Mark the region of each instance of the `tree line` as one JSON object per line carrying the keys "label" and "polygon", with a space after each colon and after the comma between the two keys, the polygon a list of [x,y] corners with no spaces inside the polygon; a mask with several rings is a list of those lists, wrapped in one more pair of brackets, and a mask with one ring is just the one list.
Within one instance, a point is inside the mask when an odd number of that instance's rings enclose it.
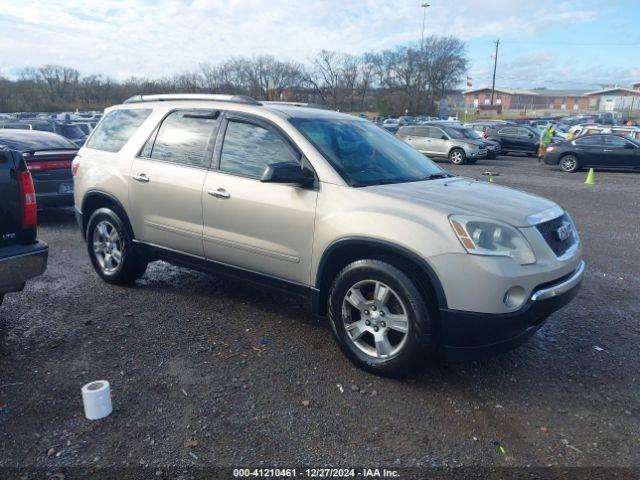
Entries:
{"label": "tree line", "polygon": [[24,69],[16,79],[0,78],[0,112],[40,111],[99,110],[137,94],[172,93],[228,93],[249,95],[259,100],[281,100],[323,104],[342,111],[377,111],[383,114],[436,113],[438,100],[449,90],[460,84],[468,66],[464,42],[456,38],[431,36],[422,43],[358,55],[323,50],[305,64],[268,55],[252,57],[234,57],[217,64],[203,63],[192,71],[157,79],[134,77],[121,81],[100,75],[82,76],[78,70],[60,65],[46,65],[41,67]]}

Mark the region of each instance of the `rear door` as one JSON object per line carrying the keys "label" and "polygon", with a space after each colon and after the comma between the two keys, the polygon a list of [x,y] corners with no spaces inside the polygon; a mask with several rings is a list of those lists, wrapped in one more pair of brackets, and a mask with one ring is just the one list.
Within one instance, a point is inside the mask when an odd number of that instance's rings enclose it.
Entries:
{"label": "rear door", "polygon": [[227,114],[218,137],[213,168],[208,172],[202,194],[204,226],[203,238],[206,258],[215,261],[299,283],[309,285],[313,242],[317,189],[302,188],[291,185],[259,182],[266,165],[278,162],[307,162],[302,155],[288,138],[279,128],[267,121],[246,114]]}
{"label": "rear door", "polygon": [[219,124],[219,112],[210,110],[175,110],[167,115],[132,163],[129,184],[130,205],[135,213],[131,216],[138,239],[148,243],[202,257],[204,253],[202,242],[202,201],[201,194],[207,171],[210,165],[214,142]]}
{"label": "rear door", "polygon": [[619,167],[624,168],[637,168],[640,166],[638,162],[638,152],[640,151],[635,144],[622,137],[611,135],[603,135],[603,166]]}
{"label": "rear door", "polygon": [[517,127],[505,127],[500,129],[499,129],[497,133],[501,143],[503,150],[519,150],[517,143]]}

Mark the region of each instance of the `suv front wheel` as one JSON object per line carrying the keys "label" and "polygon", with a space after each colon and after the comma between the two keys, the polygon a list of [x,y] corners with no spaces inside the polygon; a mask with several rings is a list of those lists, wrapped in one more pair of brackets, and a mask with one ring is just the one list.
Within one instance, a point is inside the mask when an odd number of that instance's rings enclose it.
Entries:
{"label": "suv front wheel", "polygon": [[373,373],[390,376],[402,375],[420,365],[432,342],[432,320],[424,299],[411,279],[396,267],[383,261],[369,259],[356,261],[346,266],[337,276],[333,283],[329,296],[329,315],[332,327],[338,343],[347,356],[357,365]]}
{"label": "suv front wheel", "polygon": [[119,284],[126,284],[131,283],[142,276],[147,268],[147,261],[134,251],[132,238],[119,215],[109,208],[100,208],[93,213],[89,220],[87,230],[87,242],[88,252],[93,266],[100,277],[108,283]]}
{"label": "suv front wheel", "polygon": [[456,165],[461,165],[465,163],[466,159],[466,155],[463,149],[456,148],[450,151],[448,158],[449,157],[450,162]]}

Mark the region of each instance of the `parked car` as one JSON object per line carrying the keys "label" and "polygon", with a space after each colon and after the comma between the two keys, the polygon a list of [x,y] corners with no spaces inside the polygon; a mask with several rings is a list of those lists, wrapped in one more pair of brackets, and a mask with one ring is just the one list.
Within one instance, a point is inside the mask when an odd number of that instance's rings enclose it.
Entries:
{"label": "parked car", "polygon": [[14,130],[0,130],[0,145],[21,152],[32,175],[39,206],[61,206],[73,204],[73,179],[71,169],[71,163],[78,150],[75,144],[62,136],[49,132]]}
{"label": "parked car", "polygon": [[571,141],[562,142],[548,147],[543,160],[546,165],[559,165],[564,172],[575,172],[583,168],[600,168],[613,169],[640,170],[640,142],[624,136],[612,134],[593,134],[579,137]]}
{"label": "parked car", "polygon": [[466,128],[455,128],[458,130],[467,138],[469,139],[482,141],[486,148],[487,152],[487,159],[494,159],[498,157],[501,153],[501,146],[499,142],[487,139],[479,132],[471,128]]}
{"label": "parked car", "polygon": [[391,133],[396,133],[400,127],[401,126],[398,119],[396,118],[390,118],[386,119],[382,122],[381,127]]}
{"label": "parked car", "polygon": [[22,290],[26,281],[43,273],[46,268],[48,253],[48,247],[45,243],[37,241],[37,207],[32,178],[21,153],[0,146],[0,304],[2,304],[5,294]]}
{"label": "parked car", "polygon": [[469,163],[474,163],[479,159],[487,156],[486,143],[481,139],[474,139],[470,138],[458,129],[453,127],[428,124],[430,125],[411,126],[401,127],[397,133],[398,137],[421,152],[430,156],[448,158],[451,163],[458,165]]}
{"label": "parked car", "polygon": [[509,152],[525,153],[532,156],[538,152],[540,141],[540,134],[535,131],[532,127],[509,125],[501,125],[499,126],[493,126],[487,130],[487,139],[497,141],[501,146],[502,153],[506,155]]}
{"label": "parked car", "polygon": [[32,130],[50,132],[58,134],[70,140],[78,147],[82,146],[86,140],[87,136],[79,125],[73,123],[43,120],[27,120],[29,121],[24,121],[0,124],[0,128],[6,129],[25,130]]}
{"label": "parked car", "polygon": [[499,126],[508,125],[516,125],[510,122],[500,121],[485,121],[471,122],[463,124],[463,127],[467,128],[471,128],[478,132],[486,139],[488,135],[488,130],[494,127]]}
{"label": "parked car", "polygon": [[336,340],[347,356],[359,366],[379,374],[403,374],[430,351],[453,359],[513,348],[534,334],[549,314],[566,304],[577,293],[584,271],[579,238],[569,214],[553,202],[512,189],[452,176],[393,135],[383,134],[376,125],[353,116],[319,109],[262,103],[241,95],[140,95],[110,109],[73,162],[76,213],[93,267],[102,279],[113,284],[128,284],[143,275],[148,263],[160,259],[281,288],[303,295],[318,315],[328,315]]}

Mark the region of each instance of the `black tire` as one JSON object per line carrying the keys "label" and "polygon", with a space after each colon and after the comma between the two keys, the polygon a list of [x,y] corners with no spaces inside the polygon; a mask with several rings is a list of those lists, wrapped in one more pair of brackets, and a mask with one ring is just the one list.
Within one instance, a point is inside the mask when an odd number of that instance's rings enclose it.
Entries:
{"label": "black tire", "polygon": [[463,149],[457,148],[455,148],[450,151],[448,156],[449,160],[452,164],[459,165],[466,163],[466,155]]}
{"label": "black tire", "polygon": [[[412,280],[399,269],[388,263],[379,260],[363,259],[351,263],[341,270],[333,282],[329,295],[329,317],[336,340],[347,357],[358,366],[377,375],[388,376],[402,376],[423,365],[425,357],[435,349],[435,333],[434,320],[426,304],[429,299],[424,298]],[[386,358],[366,353],[359,347],[347,331],[345,320],[357,321],[348,313],[345,315],[343,308],[354,308],[347,302],[347,294],[351,295],[356,285],[370,281],[381,282],[389,287],[396,298],[400,300],[399,306],[405,311],[408,326],[408,330],[401,341],[395,346],[398,350],[390,356]],[[389,331],[389,340],[394,333],[382,322],[380,328]],[[374,332],[363,333],[362,339],[367,335],[373,344]],[[382,308],[380,307],[376,321],[380,321]],[[373,311],[366,318],[373,319]],[[364,320],[361,315],[357,320]],[[377,351],[377,347],[371,347]],[[360,312],[356,309],[351,311]],[[387,314],[387,318],[392,312]]]}
{"label": "black tire", "polygon": [[573,173],[579,170],[580,166],[579,160],[576,156],[572,154],[568,154],[560,158],[559,163],[560,169],[565,172],[569,173]]}
{"label": "black tire", "polygon": [[466,163],[471,164],[475,164],[478,160],[479,159],[468,159],[467,158]]}
{"label": "black tire", "polygon": [[[122,285],[132,283],[143,275],[146,270],[148,262],[136,252],[132,241],[132,237],[119,214],[109,208],[100,208],[93,213],[89,219],[86,234],[87,246],[89,257],[94,268],[100,277],[108,283]],[[120,260],[115,268],[109,269],[102,265],[94,248],[94,234],[99,235],[96,231],[97,227],[106,225],[110,225],[116,231],[118,238]]]}
{"label": "black tire", "polygon": [[4,294],[0,294],[0,305],[2,305],[4,298]]}

